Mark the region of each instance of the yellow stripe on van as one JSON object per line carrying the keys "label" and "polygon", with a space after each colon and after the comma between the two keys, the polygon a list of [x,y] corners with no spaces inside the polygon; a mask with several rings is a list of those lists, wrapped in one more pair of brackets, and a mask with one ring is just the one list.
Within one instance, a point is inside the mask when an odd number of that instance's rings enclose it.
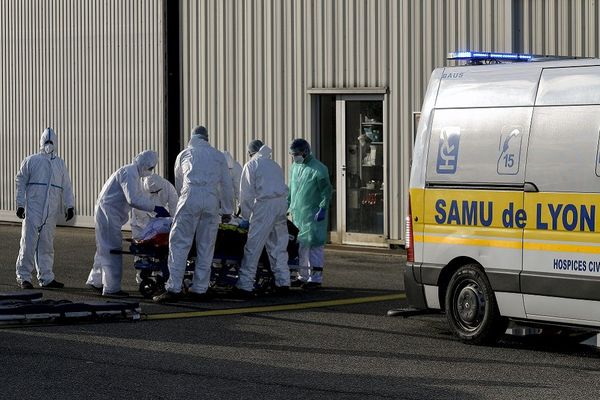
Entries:
{"label": "yellow stripe on van", "polygon": [[[415,239],[420,242],[432,244],[455,245],[473,246],[518,249],[522,246],[520,241],[506,240],[495,240],[492,238],[487,239],[463,237],[443,236],[415,235]],[[600,254],[600,246],[576,244],[570,244],[558,242],[530,242],[524,241],[523,246],[524,250],[535,251],[560,252]]]}
{"label": "yellow stripe on van", "polygon": [[596,254],[600,254],[600,246],[596,246],[576,244],[569,244],[554,242],[525,242],[523,246],[525,250],[536,251],[559,252],[584,253]]}
{"label": "yellow stripe on van", "polygon": [[425,225],[424,230],[425,234],[448,235],[464,237],[467,236],[472,236],[476,237],[478,236],[517,239],[521,240],[523,234],[522,230],[517,229],[492,228],[463,226],[441,225]]}
{"label": "yellow stripe on van", "polygon": [[447,236],[432,236],[426,235],[419,237],[415,234],[415,240],[426,243],[450,245],[457,245],[476,246],[489,247],[506,248],[517,249],[521,248],[521,242],[519,241],[504,240],[484,239],[478,239],[461,237]]}

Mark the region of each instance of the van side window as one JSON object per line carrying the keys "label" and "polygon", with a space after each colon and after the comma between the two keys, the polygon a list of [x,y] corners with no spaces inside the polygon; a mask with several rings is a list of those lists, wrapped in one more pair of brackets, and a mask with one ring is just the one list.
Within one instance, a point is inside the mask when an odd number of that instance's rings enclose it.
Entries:
{"label": "van side window", "polygon": [[596,176],[600,177],[600,130],[599,130],[597,150],[596,155],[595,166],[595,170]]}
{"label": "van side window", "polygon": [[600,105],[588,105],[586,106],[554,106],[536,107],[533,115],[527,161],[526,181],[534,183],[541,192],[567,192],[600,193],[599,139],[600,121]]}
{"label": "van side window", "polygon": [[532,107],[513,107],[509,108],[436,109],[434,113],[428,155],[427,181],[445,183],[478,183],[523,184],[524,174],[525,153],[532,110]]}
{"label": "van side window", "polygon": [[554,68],[548,68],[543,70],[539,86],[536,102],[536,106],[557,105],[571,105],[600,104],[600,67],[596,66],[584,67]]}

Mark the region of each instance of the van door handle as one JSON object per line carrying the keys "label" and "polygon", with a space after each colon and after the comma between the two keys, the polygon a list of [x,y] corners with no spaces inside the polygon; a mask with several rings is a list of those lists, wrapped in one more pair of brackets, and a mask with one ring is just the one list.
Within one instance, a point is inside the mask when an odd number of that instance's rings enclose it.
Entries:
{"label": "van door handle", "polygon": [[530,192],[528,193],[535,192],[533,193],[539,192],[539,190],[537,186],[532,182],[525,182],[524,185],[524,192]]}

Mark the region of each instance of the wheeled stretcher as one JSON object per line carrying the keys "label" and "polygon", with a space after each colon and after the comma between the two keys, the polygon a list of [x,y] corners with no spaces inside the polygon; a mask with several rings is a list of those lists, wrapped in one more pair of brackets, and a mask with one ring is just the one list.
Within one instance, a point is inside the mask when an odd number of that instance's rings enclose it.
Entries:
{"label": "wheeled stretcher", "polygon": [[[135,255],[134,268],[139,271],[139,291],[146,298],[150,298],[164,289],[164,285],[169,278],[168,261],[169,248],[168,244],[169,232],[157,233],[146,240],[125,239],[130,242],[129,251],[119,250],[110,251],[114,253]],[[226,224],[220,224],[217,236],[211,270],[210,287],[215,290],[224,290],[231,289],[238,280],[239,270],[244,252],[244,248],[247,238],[247,230],[234,225]],[[264,248],[257,269],[255,284],[255,292],[264,293],[271,291],[274,286],[274,279],[270,266],[269,258]],[[298,265],[298,250],[299,246],[297,241],[298,229],[292,222],[288,220],[288,263],[291,268]],[[193,244],[187,262],[183,285],[185,291],[191,284],[195,267],[196,250]]]}

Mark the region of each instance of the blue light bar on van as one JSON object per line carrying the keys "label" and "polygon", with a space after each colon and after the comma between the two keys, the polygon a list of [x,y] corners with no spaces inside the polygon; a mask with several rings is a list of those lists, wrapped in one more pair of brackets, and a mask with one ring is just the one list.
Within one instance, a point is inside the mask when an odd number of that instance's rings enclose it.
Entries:
{"label": "blue light bar on van", "polygon": [[463,51],[461,52],[455,52],[449,53],[447,59],[452,60],[462,60],[473,61],[494,60],[521,61],[530,61],[534,56],[530,54],[508,53],[484,52]]}

